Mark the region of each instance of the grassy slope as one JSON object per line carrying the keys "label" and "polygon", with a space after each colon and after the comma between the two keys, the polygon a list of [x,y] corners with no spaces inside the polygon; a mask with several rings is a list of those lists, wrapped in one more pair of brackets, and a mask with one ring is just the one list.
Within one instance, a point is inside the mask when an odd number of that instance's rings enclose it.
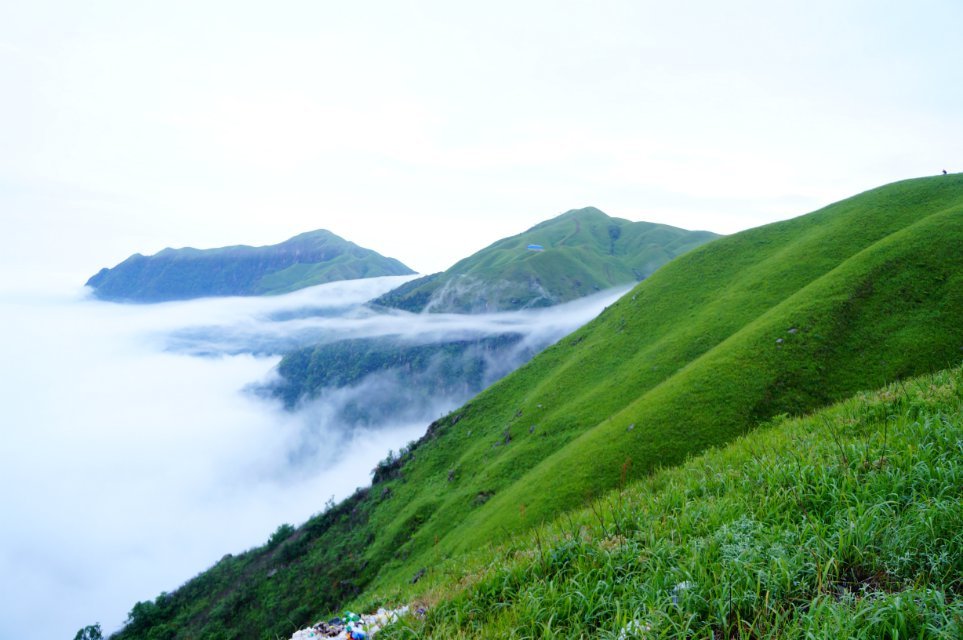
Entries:
{"label": "grassy slope", "polygon": [[98,297],[112,300],[150,302],[220,295],[261,295],[285,293],[309,286],[340,280],[392,275],[405,275],[415,273],[400,262],[354,244],[323,229],[296,236],[280,244],[260,247],[236,246],[202,250],[190,248],[164,250],[153,256],[134,255],[111,269],[104,269],[87,281]]}
{"label": "grassy slope", "polygon": [[[674,257],[717,237],[709,232],[684,230],[664,225],[611,218],[594,207],[571,211],[539,224],[525,232],[499,241],[454,265],[446,271],[408,283],[378,300],[379,304],[416,311],[478,312],[557,304],[615,286],[641,280]],[[545,251],[527,250],[528,244],[541,244]]]}
{"label": "grassy slope", "polygon": [[594,505],[509,541],[496,550],[487,549],[431,569],[420,584],[390,594],[390,600],[429,602],[427,619],[409,619],[381,633],[380,638],[620,637],[669,638],[958,638],[963,636],[963,393],[963,371],[956,368],[859,395],[803,419],[781,419],[730,444],[609,494]]}
{"label": "grassy slope", "polygon": [[280,635],[358,594],[406,583],[418,571],[562,513],[619,484],[627,460],[626,479],[641,477],[714,445],[725,443],[780,413],[800,413],[900,377],[941,369],[960,360],[963,334],[963,175],[906,181],[882,187],[802,217],[717,240],[670,263],[589,324],[433,426],[414,451],[379,470],[374,487],[336,511],[314,518],[283,544],[224,561],[164,602],[163,618],[201,635],[213,617],[238,637],[261,637],[253,628]]}
{"label": "grassy slope", "polygon": [[[640,477],[712,445],[724,443],[776,414],[801,412],[900,377],[955,364],[963,341],[963,176],[906,181],[877,189],[803,217],[724,238],[700,248],[665,267],[592,322],[477,398],[456,427],[445,429],[407,470],[392,499],[411,501],[404,509],[384,510],[386,530],[404,513],[432,513],[403,545],[425,567],[451,552],[463,552],[584,502],[587,496],[612,488],[626,459],[631,459],[630,477]],[[395,560],[396,581],[411,574],[413,559]],[[514,433],[510,446],[493,447],[507,427]],[[458,469],[457,482],[446,482],[448,468]],[[481,506],[476,498],[480,492],[494,495]],[[525,521],[517,516],[524,504]]]}

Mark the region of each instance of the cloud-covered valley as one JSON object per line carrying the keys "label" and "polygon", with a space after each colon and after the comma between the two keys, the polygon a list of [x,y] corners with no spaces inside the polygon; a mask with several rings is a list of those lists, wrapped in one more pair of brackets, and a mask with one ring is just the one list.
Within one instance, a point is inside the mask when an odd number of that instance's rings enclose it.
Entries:
{"label": "cloud-covered valley", "polygon": [[[397,371],[378,372],[339,387],[325,388],[288,408],[262,390],[276,381],[280,353],[312,345],[388,338],[396,344],[426,345],[509,334],[518,336],[487,365],[486,383],[594,317],[625,290],[610,291],[560,307],[478,316],[376,311],[362,304],[399,284],[403,277],[333,283],[277,297],[208,299],[150,305],[122,305],[93,301],[84,292],[0,295],[4,329],[0,337],[0,356],[5,364],[2,391],[4,445],[0,451],[0,480],[6,525],[0,531],[0,637],[42,638],[69,637],[81,626],[101,622],[106,633],[119,627],[133,603],[173,589],[222,557],[264,543],[281,522],[299,523],[320,510],[330,497],[342,498],[369,482],[371,469],[389,452],[421,436],[429,422],[464,402],[473,390],[464,387],[429,396]],[[344,408],[360,399],[389,398],[385,406],[400,407],[346,425]]]}

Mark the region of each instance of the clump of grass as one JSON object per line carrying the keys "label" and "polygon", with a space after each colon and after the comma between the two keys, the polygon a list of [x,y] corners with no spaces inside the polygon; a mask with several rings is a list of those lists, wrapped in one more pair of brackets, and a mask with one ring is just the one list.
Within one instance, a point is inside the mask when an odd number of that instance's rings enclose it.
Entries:
{"label": "clump of grass", "polygon": [[607,496],[600,503],[490,549],[433,569],[419,595],[435,602],[425,618],[410,618],[382,632],[381,638],[513,637],[686,638],[963,638],[963,401],[963,371],[958,368],[864,394],[802,419],[780,419],[756,432]]}

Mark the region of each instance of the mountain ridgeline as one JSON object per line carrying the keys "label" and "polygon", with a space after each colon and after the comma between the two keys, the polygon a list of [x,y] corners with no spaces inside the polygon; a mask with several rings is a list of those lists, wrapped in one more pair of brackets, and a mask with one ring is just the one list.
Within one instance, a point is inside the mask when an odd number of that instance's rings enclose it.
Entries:
{"label": "mountain ridgeline", "polygon": [[446,271],[416,279],[378,298],[375,304],[412,311],[471,313],[502,311],[555,305],[613,287],[643,280],[667,261],[719,236],[708,231],[691,231],[649,222],[633,222],[609,216],[594,207],[570,211],[539,224],[520,234],[500,240],[454,265]]}
{"label": "mountain ridgeline", "polygon": [[[121,638],[281,638],[348,603],[398,602],[411,598],[413,579],[460,581],[459,575],[444,574],[461,558],[541,524],[713,447],[722,446],[764,424],[780,430],[784,415],[802,415],[861,391],[959,364],[963,350],[963,175],[906,180],[869,191],[807,215],[710,241],[665,265],[592,321],[429,427],[425,437],[375,469],[373,485],[292,530],[283,528],[263,547],[225,558],[172,593],[135,605]],[[511,583],[511,594],[477,591],[478,605],[458,619],[466,636],[486,636],[482,615],[525,593],[526,585]],[[554,572],[534,579],[548,585],[570,566],[563,549],[543,557],[540,541],[517,557],[534,560],[532,571]],[[638,569],[677,565],[658,546],[631,552]],[[861,462],[838,440],[827,447],[861,470],[886,469],[888,453]],[[614,553],[634,540],[601,519],[606,553]],[[812,523],[825,493],[798,498]],[[746,607],[738,584],[728,592],[729,615]],[[659,583],[682,584],[688,574],[671,572]],[[855,567],[853,581],[882,569]],[[587,612],[580,623],[594,629],[601,622]],[[498,578],[504,586],[522,573],[508,573]],[[583,594],[566,601],[571,608],[586,598]],[[824,530],[851,530],[831,521]],[[583,539],[576,528],[571,544]]]}
{"label": "mountain ridgeline", "polygon": [[87,281],[97,297],[106,300],[133,302],[158,302],[212,296],[248,296],[286,293],[310,286],[341,280],[397,275],[408,275],[416,273],[400,262],[359,246],[325,230],[318,230],[298,235],[277,245],[254,247],[242,245],[210,249],[165,249],[152,256],[134,255],[112,268],[103,269]]}

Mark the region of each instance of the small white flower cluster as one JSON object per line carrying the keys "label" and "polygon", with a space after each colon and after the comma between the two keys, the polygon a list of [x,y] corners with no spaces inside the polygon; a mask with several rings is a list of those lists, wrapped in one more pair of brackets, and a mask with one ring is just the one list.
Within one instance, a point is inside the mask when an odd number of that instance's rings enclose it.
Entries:
{"label": "small white flower cluster", "polygon": [[625,625],[620,631],[618,636],[618,640],[629,640],[633,638],[645,638],[645,633],[651,631],[651,626],[638,619],[634,619]]}
{"label": "small white flower cluster", "polygon": [[675,585],[672,592],[672,600],[673,604],[678,605],[680,597],[686,591],[690,589],[695,586],[693,582],[687,581],[683,581]]}
{"label": "small white flower cluster", "polygon": [[[644,622],[640,618],[635,618],[620,629],[617,640],[629,640],[635,638],[646,638],[648,632],[652,631],[652,626]],[[676,584],[672,590],[671,595],[673,604],[679,605],[680,597],[687,591],[695,587],[695,583],[691,581],[685,580]]]}

